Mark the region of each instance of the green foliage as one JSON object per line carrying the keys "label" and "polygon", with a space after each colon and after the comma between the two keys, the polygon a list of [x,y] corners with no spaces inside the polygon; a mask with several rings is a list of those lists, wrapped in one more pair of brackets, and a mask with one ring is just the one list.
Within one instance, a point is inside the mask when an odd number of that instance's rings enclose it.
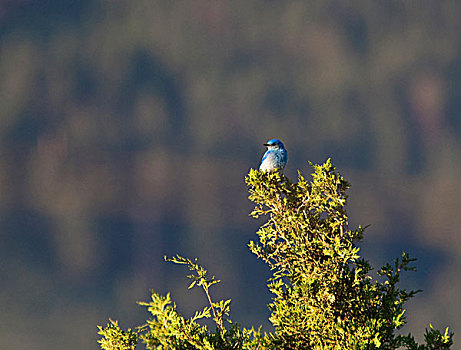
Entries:
{"label": "green foliage", "polygon": [[[187,277],[192,280],[189,289],[195,286],[203,288],[210,305],[195,313],[190,319],[186,319],[178,314],[175,304],[171,302],[169,293],[165,298],[152,291],[152,300],[148,303],[141,302],[140,305],[147,306],[152,317],[144,326],[140,327],[141,338],[149,349],[255,349],[258,342],[256,338],[258,332],[242,329],[228,318],[230,311],[230,300],[222,300],[218,302],[213,302],[209,290],[212,285],[219,283],[214,276],[208,279],[207,272],[196,260],[192,261],[180,256],[165,259],[174,263],[187,265],[192,274]],[[209,332],[206,326],[201,326],[196,322],[201,319],[212,319],[216,326],[216,332]],[[228,325],[227,329],[224,324]]]}
{"label": "green foliage", "polygon": [[[293,183],[285,176],[277,172],[270,173],[251,170],[246,180],[255,207],[251,214],[255,218],[265,216],[269,218],[258,231],[259,242],[250,241],[250,250],[270,267],[272,274],[268,286],[274,297],[269,306],[271,313],[270,319],[275,329],[274,333],[261,335],[260,331],[243,329],[230,320],[230,300],[213,301],[210,292],[210,287],[218,283],[214,276],[208,277],[207,272],[198,262],[178,256],[165,260],[185,265],[192,271],[190,288],[201,286],[210,304],[189,319],[180,316],[168,293],[164,298],[153,291],[150,303],[139,303],[147,307],[152,317],[146,324],[138,329],[139,336],[149,349],[362,349],[395,349],[404,348],[412,350],[450,349],[453,335],[447,328],[444,334],[430,327],[426,332],[424,345],[419,345],[411,334],[405,336],[397,333],[406,323],[404,304],[419,291],[408,291],[398,287],[402,272],[414,270],[412,264],[415,260],[405,253],[392,264],[387,264],[379,269],[375,278],[369,275],[372,269],[369,263],[360,257],[357,243],[362,239],[365,228],[350,229],[345,208],[349,185],[329,161],[322,165],[313,165],[314,171],[310,183],[298,172],[298,182]],[[99,331],[105,338],[99,343],[108,344],[126,341],[126,334],[115,326],[110,332],[103,330]],[[202,319],[212,319],[217,328],[210,332],[207,327],[197,322]],[[127,347],[111,345],[102,349],[127,349]]]}
{"label": "green foliage", "polygon": [[426,345],[418,345],[414,340],[413,336],[409,335],[405,338],[406,344],[408,349],[415,350],[432,350],[449,349],[453,343],[452,339],[454,334],[448,330],[450,329],[447,327],[443,335],[439,330],[435,330],[431,324],[429,330],[426,329],[425,337]]}
{"label": "green foliage", "polygon": [[129,329],[126,332],[119,328],[117,321],[110,320],[110,323],[104,328],[98,325],[99,331],[98,333],[104,337],[98,341],[101,345],[101,349],[106,350],[134,350],[137,344],[137,334]]}

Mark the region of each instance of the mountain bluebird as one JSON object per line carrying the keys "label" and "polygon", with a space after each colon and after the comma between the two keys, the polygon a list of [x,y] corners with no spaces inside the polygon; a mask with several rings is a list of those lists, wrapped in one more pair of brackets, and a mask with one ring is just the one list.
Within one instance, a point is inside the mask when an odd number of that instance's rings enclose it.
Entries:
{"label": "mountain bluebird", "polygon": [[283,144],[280,140],[276,139],[271,139],[264,144],[268,149],[263,156],[259,169],[261,171],[267,171],[271,172],[277,169],[282,170],[286,166],[287,162],[287,152]]}

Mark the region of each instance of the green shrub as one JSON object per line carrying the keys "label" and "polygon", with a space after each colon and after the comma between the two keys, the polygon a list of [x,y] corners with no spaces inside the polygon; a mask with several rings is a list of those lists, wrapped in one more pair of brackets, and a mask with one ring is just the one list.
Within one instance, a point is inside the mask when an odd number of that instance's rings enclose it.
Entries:
{"label": "green shrub", "polygon": [[[377,349],[397,349],[402,348],[414,350],[450,349],[453,335],[448,329],[443,333],[430,327],[425,333],[425,345],[418,345],[413,336],[396,333],[406,324],[404,304],[419,291],[400,289],[398,285],[403,271],[414,270],[412,264],[415,260],[405,253],[392,264],[387,264],[377,272],[378,277],[372,278],[370,264],[359,256],[357,244],[363,237],[364,228],[349,229],[346,209],[348,184],[328,160],[324,165],[312,165],[315,171],[310,183],[298,172],[298,181],[294,183],[278,172],[269,173],[252,170],[246,178],[250,194],[249,198],[256,204],[251,215],[256,218],[263,216],[269,218],[258,231],[259,242],[250,241],[249,248],[259,258],[269,265],[272,275],[267,285],[274,296],[269,306],[271,313],[270,320],[276,331],[262,334],[260,330],[242,328],[230,320],[230,300],[213,301],[209,288],[220,281],[208,276],[206,271],[198,262],[178,256],[166,260],[179,264],[187,265],[192,274],[188,276],[192,281],[189,288],[197,286],[202,288],[210,304],[189,319],[182,318],[168,294],[163,297],[153,292],[151,302],[139,304],[146,306],[152,317],[142,326],[138,328],[137,335],[146,345],[147,349]],[[131,331],[125,332],[113,324],[99,331],[103,337],[100,341],[102,349],[134,349],[131,344],[136,338]],[[217,328],[213,331],[198,322],[205,318],[212,319]]]}

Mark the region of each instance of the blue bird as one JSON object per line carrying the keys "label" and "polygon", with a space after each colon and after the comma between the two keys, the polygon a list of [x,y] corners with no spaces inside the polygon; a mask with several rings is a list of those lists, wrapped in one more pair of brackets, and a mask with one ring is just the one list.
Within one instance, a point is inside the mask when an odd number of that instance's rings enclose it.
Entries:
{"label": "blue bird", "polygon": [[282,170],[286,166],[288,158],[287,156],[287,152],[283,144],[280,140],[276,139],[271,139],[264,144],[268,149],[263,156],[261,162],[259,169],[261,171],[267,171],[271,172],[277,169]]}

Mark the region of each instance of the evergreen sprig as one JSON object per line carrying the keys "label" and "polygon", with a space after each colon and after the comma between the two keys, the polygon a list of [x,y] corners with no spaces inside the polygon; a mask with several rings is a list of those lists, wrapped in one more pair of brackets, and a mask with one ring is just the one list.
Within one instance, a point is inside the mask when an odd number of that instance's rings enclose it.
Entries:
{"label": "evergreen sprig", "polygon": [[110,320],[110,323],[104,328],[98,326],[99,331],[98,334],[103,336],[98,342],[100,343],[101,349],[106,350],[134,350],[137,344],[137,334],[130,329],[126,331],[122,330],[119,326],[117,321]]}

